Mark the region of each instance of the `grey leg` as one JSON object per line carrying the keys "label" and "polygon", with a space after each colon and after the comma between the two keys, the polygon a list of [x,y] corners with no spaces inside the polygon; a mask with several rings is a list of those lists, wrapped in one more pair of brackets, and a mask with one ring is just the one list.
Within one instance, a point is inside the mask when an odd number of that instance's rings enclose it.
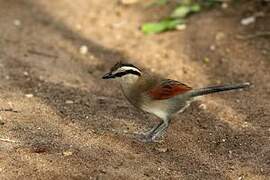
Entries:
{"label": "grey leg", "polygon": [[152,134],[152,137],[151,138],[153,141],[162,136],[165,132],[169,125],[170,121],[171,120],[166,120],[157,128],[156,129]]}
{"label": "grey leg", "polygon": [[150,130],[144,133],[140,134],[139,135],[138,137],[141,141],[146,142],[151,142],[152,140],[152,138],[156,130],[162,125],[163,125],[164,122],[162,120],[160,123],[156,125]]}
{"label": "grey leg", "polygon": [[145,136],[150,136],[155,132],[153,131],[157,131],[155,130],[160,127],[163,123],[163,121],[160,122],[160,123],[156,125],[150,130],[144,133]]}

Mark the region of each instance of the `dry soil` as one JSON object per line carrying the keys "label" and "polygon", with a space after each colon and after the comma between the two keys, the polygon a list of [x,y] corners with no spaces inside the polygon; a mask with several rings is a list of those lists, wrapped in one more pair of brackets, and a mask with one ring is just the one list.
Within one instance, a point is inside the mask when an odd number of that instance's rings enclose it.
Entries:
{"label": "dry soil", "polygon": [[[269,4],[258,1],[241,1],[231,4],[225,9],[218,7],[204,11],[188,19],[187,28],[182,31],[174,31],[156,35],[145,36],[138,29],[143,22],[153,21],[165,17],[174,5],[163,7],[146,8],[143,2],[138,4],[124,5],[115,0],[60,0],[56,1],[42,0],[0,0],[0,180],[25,179],[162,179],[256,179],[270,179],[270,43],[269,39],[270,23]],[[126,101],[116,83],[101,80],[101,76],[118,60],[129,62],[169,78],[176,79],[193,87],[200,87],[208,85],[249,81],[253,83],[253,87],[247,90],[217,94],[201,98],[183,113],[175,115],[166,135],[161,143],[140,143],[131,134],[151,128],[158,120],[154,116],[138,111]],[[240,24],[241,19],[253,15],[257,16],[256,22],[246,26]],[[89,51],[85,54],[79,53],[81,46],[87,46]]]}

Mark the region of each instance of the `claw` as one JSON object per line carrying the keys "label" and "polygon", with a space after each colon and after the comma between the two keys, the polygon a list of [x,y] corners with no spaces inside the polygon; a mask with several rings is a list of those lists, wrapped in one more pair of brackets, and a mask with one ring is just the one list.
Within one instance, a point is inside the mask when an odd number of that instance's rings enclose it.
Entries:
{"label": "claw", "polygon": [[144,133],[140,133],[135,135],[136,139],[140,141],[141,142],[152,142],[152,137]]}
{"label": "claw", "polygon": [[136,139],[141,142],[148,143],[160,142],[163,140],[160,140],[156,137],[146,133],[139,133],[141,134],[136,134]]}

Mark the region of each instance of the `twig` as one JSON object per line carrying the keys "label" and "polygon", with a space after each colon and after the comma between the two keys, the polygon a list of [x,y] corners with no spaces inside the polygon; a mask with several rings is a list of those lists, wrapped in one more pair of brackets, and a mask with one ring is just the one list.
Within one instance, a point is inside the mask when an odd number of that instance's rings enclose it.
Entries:
{"label": "twig", "polygon": [[241,35],[239,35],[235,36],[239,39],[244,39],[242,40],[250,39],[258,37],[266,36],[270,36],[270,32],[257,32],[254,34],[250,34],[245,36]]}
{"label": "twig", "polygon": [[1,111],[10,112],[18,113],[20,112],[11,108],[7,108],[5,109],[1,108],[0,111],[1,113]]}
{"label": "twig", "polygon": [[13,143],[17,143],[17,141],[4,138],[0,138],[0,141]]}
{"label": "twig", "polygon": [[58,56],[50,54],[44,53],[45,52],[41,52],[34,50],[28,50],[28,53],[32,54],[46,57],[51,58],[57,58]]}
{"label": "twig", "polygon": [[16,40],[15,40],[4,38],[4,42],[5,41],[9,43],[18,43],[20,41]]}

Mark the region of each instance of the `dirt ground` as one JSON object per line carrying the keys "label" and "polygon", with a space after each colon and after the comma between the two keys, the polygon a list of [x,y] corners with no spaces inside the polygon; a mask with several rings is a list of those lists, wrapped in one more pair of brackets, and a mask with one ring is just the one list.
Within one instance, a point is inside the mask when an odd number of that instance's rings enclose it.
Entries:
{"label": "dirt ground", "polygon": [[[65,0],[52,1],[44,0],[0,0],[0,162],[0,180],[27,179],[154,179],[235,179],[239,180],[254,179],[270,179],[270,46],[269,35],[262,36],[257,32],[270,32],[270,16],[269,5],[253,1],[242,1],[230,5],[225,10],[219,7],[194,15],[189,19],[185,30],[169,32],[157,35],[145,36],[138,29],[142,23],[162,18],[169,12],[170,7],[145,8],[141,3],[129,6],[121,5],[118,1],[104,0],[79,0],[75,1]],[[193,87],[200,87],[208,85],[249,81],[254,84],[252,88],[242,91],[222,93],[204,97],[194,103],[184,113],[176,115],[161,143],[140,143],[131,134],[148,129],[159,121],[154,116],[138,111],[126,101],[116,83],[102,80],[101,76],[118,60],[126,61],[167,77],[179,80]],[[258,15],[255,23],[245,26],[240,24],[241,19],[254,14]],[[88,46],[88,53],[84,55],[79,50],[81,46]]]}

